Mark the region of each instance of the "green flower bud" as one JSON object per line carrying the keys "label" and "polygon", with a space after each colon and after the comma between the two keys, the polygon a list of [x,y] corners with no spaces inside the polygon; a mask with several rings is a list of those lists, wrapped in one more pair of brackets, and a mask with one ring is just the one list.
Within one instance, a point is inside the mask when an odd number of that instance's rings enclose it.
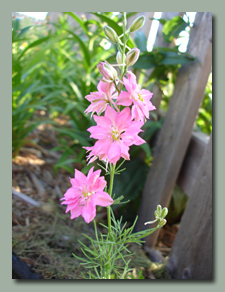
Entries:
{"label": "green flower bud", "polygon": [[161,221],[160,219],[159,226],[159,227],[163,227],[167,222],[166,219],[162,219]]}
{"label": "green flower bud", "polygon": [[102,62],[100,62],[97,66],[97,67],[99,71],[103,77],[103,81],[106,82],[110,83],[114,81],[117,77],[117,72],[113,67],[112,65],[111,65],[106,61]]}
{"label": "green flower bud", "polygon": [[168,209],[166,207],[164,208],[163,209],[161,214],[161,218],[165,218],[168,213]]}
{"label": "green flower bud", "polygon": [[116,33],[111,27],[107,26],[105,28],[104,26],[104,31],[105,35],[110,41],[114,43],[118,43],[118,37]]}
{"label": "green flower bud", "polygon": [[161,205],[157,205],[157,211],[160,215],[161,216],[162,209]]}
{"label": "green flower bud", "polygon": [[140,50],[136,48],[135,48],[131,50],[127,53],[125,60],[125,64],[128,66],[131,66],[135,64],[139,57]]}
{"label": "green flower bud", "polygon": [[156,219],[160,219],[160,213],[156,210],[154,213]]}
{"label": "green flower bud", "polygon": [[143,26],[145,21],[145,17],[143,16],[138,17],[136,20],[134,20],[129,29],[130,32],[134,32],[138,30]]}
{"label": "green flower bud", "polygon": [[116,58],[118,64],[122,64],[122,55],[120,51],[118,51]]}

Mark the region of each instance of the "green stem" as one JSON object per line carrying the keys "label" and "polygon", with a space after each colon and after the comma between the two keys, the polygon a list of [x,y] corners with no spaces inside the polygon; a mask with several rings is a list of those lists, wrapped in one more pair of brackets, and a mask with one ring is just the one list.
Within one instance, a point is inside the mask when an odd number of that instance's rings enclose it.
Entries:
{"label": "green stem", "polygon": [[[126,29],[126,12],[123,12],[123,40],[122,59],[122,64],[124,64],[125,60],[125,56],[126,42],[127,42],[126,37],[126,33],[125,35]],[[112,198],[113,183],[114,179],[115,169],[116,165],[112,165],[110,168],[110,179],[109,194]],[[109,262],[106,267],[106,278],[110,279],[110,269],[111,265],[109,261],[111,253],[111,246],[109,246],[108,254],[107,258],[107,262]],[[108,236],[110,239],[111,229],[111,208],[109,205],[107,208],[108,228]],[[127,66],[123,65],[122,65],[121,72],[121,82],[122,80],[124,75],[125,75]],[[122,85],[121,83],[118,89],[116,85],[116,87],[118,94],[119,95],[122,89]]]}
{"label": "green stem", "polygon": [[[122,59],[122,64],[124,64],[125,61],[125,57],[126,41],[127,43],[126,36],[126,12],[123,12],[123,42]],[[121,75],[120,79],[121,81],[123,80],[123,76],[124,76],[126,72],[125,67],[127,67],[123,65],[122,67],[121,70]],[[119,95],[122,89],[122,85],[121,83],[119,87],[119,93],[118,91]]]}
{"label": "green stem", "polygon": [[94,218],[94,226],[95,232],[96,240],[99,241],[97,230],[96,222]]}
{"label": "green stem", "polygon": [[[115,169],[116,165],[112,165],[112,167],[110,167],[110,179],[109,194],[112,198],[113,183],[114,179]],[[108,235],[110,239],[111,229],[111,208],[109,205],[107,208],[108,227]],[[110,269],[111,265],[110,262],[109,262],[106,267],[106,278],[110,279]],[[107,258],[107,262],[109,261],[111,252],[111,246],[109,246],[108,254]]]}
{"label": "green stem", "polygon": [[[113,183],[114,179],[115,167],[117,165],[113,165],[110,173],[110,181],[109,194],[112,198]],[[111,213],[111,208],[109,205],[107,208],[108,225],[108,233],[110,237],[111,229],[111,216],[110,211]]]}

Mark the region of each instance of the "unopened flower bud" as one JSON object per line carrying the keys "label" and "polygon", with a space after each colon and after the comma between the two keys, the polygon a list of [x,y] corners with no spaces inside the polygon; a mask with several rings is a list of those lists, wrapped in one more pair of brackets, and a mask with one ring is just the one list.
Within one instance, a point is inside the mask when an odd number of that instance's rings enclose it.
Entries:
{"label": "unopened flower bud", "polygon": [[104,31],[105,35],[110,41],[114,43],[118,43],[118,37],[116,33],[111,27],[107,26],[105,28],[104,26]]}
{"label": "unopened flower bud", "polygon": [[162,219],[159,223],[159,227],[163,227],[166,223],[167,222],[166,219]]}
{"label": "unopened flower bud", "polygon": [[157,211],[160,215],[161,216],[162,209],[161,205],[157,205]]}
{"label": "unopened flower bud", "polygon": [[168,213],[168,209],[165,207],[162,209],[161,218],[165,218]]}
{"label": "unopened flower bud", "polygon": [[159,219],[160,217],[160,215],[158,211],[156,210],[154,213],[156,219]]}
{"label": "unopened flower bud", "polygon": [[102,62],[100,62],[97,66],[97,67],[99,71],[103,77],[103,81],[108,82],[109,82],[109,83],[114,81],[117,76],[117,71],[106,61]]}
{"label": "unopened flower bud", "polygon": [[122,64],[122,55],[120,51],[118,51],[116,58],[118,64]]}
{"label": "unopened flower bud", "polygon": [[131,66],[135,64],[139,57],[140,50],[136,48],[135,48],[131,50],[127,53],[125,60],[125,64],[128,66]]}
{"label": "unopened flower bud", "polygon": [[134,20],[129,29],[130,32],[134,32],[138,30],[143,26],[145,21],[145,17],[143,16],[138,17],[136,20]]}

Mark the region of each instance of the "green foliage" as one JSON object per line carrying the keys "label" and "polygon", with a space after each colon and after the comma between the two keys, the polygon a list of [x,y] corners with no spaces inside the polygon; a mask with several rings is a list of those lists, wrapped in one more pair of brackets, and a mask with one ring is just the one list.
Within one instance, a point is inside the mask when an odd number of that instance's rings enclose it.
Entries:
{"label": "green foliage", "polygon": [[189,25],[182,17],[178,16],[177,16],[175,17],[174,17],[170,20],[166,20],[164,24],[163,31],[163,37],[166,42],[170,42],[174,40],[173,39],[177,38],[182,31],[186,29],[187,25],[188,27]]}
{"label": "green foliage", "polygon": [[145,34],[141,31],[138,31],[135,33],[134,40],[137,48],[140,49],[141,52],[146,52],[147,50],[147,39]]}
{"label": "green foliage", "polygon": [[[136,219],[131,227],[126,228],[126,223],[122,224],[122,216],[119,221],[115,219],[113,212],[111,213],[112,217],[112,221],[111,232],[108,232],[108,226],[101,224],[107,231],[107,234],[102,234],[98,235],[97,229],[95,221],[94,222],[96,239],[95,240],[91,237],[84,234],[84,235],[91,243],[90,247],[78,240],[81,245],[81,250],[85,257],[85,258],[73,254],[75,258],[81,261],[81,265],[83,265],[88,269],[90,269],[89,274],[89,279],[126,279],[127,273],[132,270],[128,268],[131,260],[128,258],[132,255],[129,249],[129,243],[133,243],[141,245],[144,241],[143,240],[144,237],[148,236],[156,230],[164,225],[166,220],[164,218],[162,214],[162,210],[160,209],[161,212],[157,218],[158,224],[155,228],[149,229],[134,233],[134,229],[137,219]],[[86,279],[85,275],[82,276]]]}
{"label": "green foliage", "polygon": [[171,199],[169,207],[169,212],[167,218],[168,223],[170,224],[179,223],[182,216],[185,209],[186,205],[188,201],[188,197],[182,190],[178,185],[175,185]]}
{"label": "green foliage", "polygon": [[199,110],[198,116],[196,122],[197,125],[196,130],[200,130],[209,135],[211,135],[210,134],[212,130],[212,72],[209,77],[208,82],[206,87],[203,101],[201,106]]}
{"label": "green foliage", "polygon": [[[151,52],[146,52],[141,54],[137,62],[135,63],[134,68],[139,69],[146,69],[157,68],[161,66],[174,65],[180,65],[188,63],[195,60],[196,59],[186,53],[183,53],[179,52],[178,47],[175,47],[174,49],[163,47],[153,48],[155,49]],[[166,68],[162,68],[162,70],[164,69]]]}
{"label": "green foliage", "polygon": [[[14,19],[12,27],[12,48],[13,52],[12,59],[12,148],[13,156],[17,155],[20,148],[28,142],[27,136],[39,125],[47,121],[31,121],[35,111],[38,110],[45,110],[45,102],[40,97],[40,93],[43,88],[43,86],[39,80],[35,78],[35,73],[40,67],[40,62],[38,56],[44,55],[44,49],[38,51],[36,48],[41,42],[43,44],[48,40],[45,38],[40,41],[36,41],[30,40],[30,44],[24,49],[24,41],[28,41],[25,37],[27,33],[32,27],[32,25],[21,29],[20,19]],[[29,59],[29,63],[25,61]]]}
{"label": "green foliage", "polygon": [[[82,162],[85,156],[85,151],[75,151],[82,146],[90,146],[88,134],[85,133],[87,128],[94,123],[83,113],[89,104],[84,97],[92,91],[96,90],[99,73],[96,66],[103,58],[107,59],[114,52],[113,48],[109,50],[104,50],[104,37],[101,29],[101,25],[98,22],[92,23],[88,21],[84,21],[74,14],[70,13],[66,13],[60,17],[58,22],[52,24],[54,28],[54,32],[48,30],[47,26],[42,25],[42,35],[40,35],[39,26],[29,26],[21,29],[21,22],[18,18],[13,21],[12,36],[13,47],[12,56],[12,73],[13,101],[12,105],[13,125],[13,151],[14,155],[18,154],[21,147],[27,142],[27,138],[32,131],[41,123],[46,122],[50,123],[49,119],[41,122],[35,118],[34,113],[41,110],[46,111],[52,120],[61,114],[69,116],[69,121],[70,125],[62,128],[55,127],[59,135],[59,146],[63,153],[63,156],[55,168],[63,167],[72,171],[71,167],[67,167],[68,162],[72,162],[70,157],[72,148],[73,152],[78,152],[79,162]],[[74,29],[68,24],[67,18],[67,14],[73,17],[80,25]],[[60,144],[64,137],[69,137],[71,140],[71,150],[68,149],[68,144]],[[34,34],[28,35],[29,29],[33,29]],[[93,28],[91,32],[87,29]]]}

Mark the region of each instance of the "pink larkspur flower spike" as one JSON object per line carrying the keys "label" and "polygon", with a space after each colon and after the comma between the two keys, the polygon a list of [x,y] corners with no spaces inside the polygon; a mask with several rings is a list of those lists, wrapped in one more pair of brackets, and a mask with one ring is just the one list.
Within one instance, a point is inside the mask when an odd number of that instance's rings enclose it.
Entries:
{"label": "pink larkspur flower spike", "polygon": [[131,71],[127,71],[127,76],[128,78],[123,77],[123,81],[127,91],[122,91],[118,97],[116,103],[117,105],[130,106],[132,105],[131,111],[132,117],[135,121],[144,121],[146,117],[148,120],[149,118],[149,111],[155,110],[155,106],[149,101],[152,97],[153,93],[145,89],[140,89],[140,87],[137,83],[136,81],[136,77]]}
{"label": "pink larkspur flower spike", "polygon": [[126,160],[130,160],[129,151],[129,147],[132,145],[139,145],[145,143],[145,140],[138,136],[139,133],[142,132],[141,127],[143,126],[143,122],[137,121],[132,121],[130,109],[125,107],[121,112],[118,112],[108,105],[104,116],[93,116],[98,126],[92,126],[87,130],[91,133],[90,137],[99,140],[91,147],[84,147],[89,153],[88,159],[96,159],[96,157],[107,162],[114,164],[122,157]]}
{"label": "pink larkspur flower spike", "polygon": [[70,211],[71,213],[71,220],[81,215],[87,223],[91,222],[95,218],[96,214],[96,205],[105,207],[110,205],[115,201],[110,197],[108,193],[104,192],[104,187],[105,189],[106,183],[104,177],[100,177],[101,170],[94,171],[94,167],[92,167],[89,172],[87,176],[86,176],[81,172],[75,169],[75,178],[71,178],[70,180],[72,187],[68,189],[61,200],[65,200],[60,204],[66,204],[67,206],[66,213]]}

